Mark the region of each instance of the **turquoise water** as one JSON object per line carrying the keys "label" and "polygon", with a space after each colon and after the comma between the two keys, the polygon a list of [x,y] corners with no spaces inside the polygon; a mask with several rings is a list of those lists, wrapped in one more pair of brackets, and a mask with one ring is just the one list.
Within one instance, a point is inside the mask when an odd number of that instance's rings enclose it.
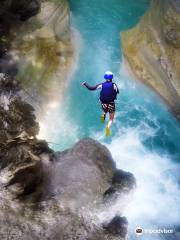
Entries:
{"label": "turquoise water", "polygon": [[[62,149],[67,148],[79,139],[83,137],[92,137],[105,144],[111,152],[119,168],[130,171],[134,174],[137,180],[137,189],[125,208],[123,210],[123,214],[128,217],[129,223],[129,231],[130,239],[134,239],[134,228],[137,226],[147,227],[168,226],[173,226],[180,223],[180,208],[179,203],[180,191],[178,183],[180,180],[179,174],[180,148],[180,125],[156,95],[140,83],[135,82],[128,74],[122,58],[122,51],[120,43],[120,31],[126,30],[134,26],[139,20],[149,6],[149,1],[145,0],[140,0],[136,1],[132,0],[89,0],[70,0],[70,6],[72,13],[71,19],[73,27],[80,33],[75,35],[77,44],[80,51],[79,56],[78,66],[69,86],[66,93],[64,112],[65,116],[61,117],[64,123],[63,128],[63,134],[57,134],[56,139],[60,143],[60,147],[55,148]],[[114,72],[115,76],[115,81],[120,89],[120,93],[117,103],[117,109],[116,120],[112,128],[112,135],[108,140],[104,136],[104,130],[105,126],[101,124],[100,119],[101,110],[98,100],[98,92],[91,92],[81,86],[81,82],[86,81],[92,85],[103,81],[103,75],[106,70],[110,70]],[[114,212],[106,212],[105,217],[113,216]],[[99,217],[102,221],[104,215],[99,214]],[[145,236],[144,239],[151,239],[150,236]],[[117,205],[115,212],[120,210]]]}
{"label": "turquoise water", "polygon": [[178,139],[180,132],[180,128],[177,122],[167,111],[161,103],[157,104],[159,99],[142,86],[135,86],[134,82],[123,71],[119,71],[122,64],[122,52],[120,44],[120,39],[119,32],[128,29],[135,25],[149,5],[148,0],[140,0],[136,2],[132,0],[126,1],[120,1],[116,0],[110,1],[105,0],[95,1],[75,1],[71,0],[72,20],[74,27],[80,31],[81,37],[81,43],[79,67],[76,73],[69,89],[70,94],[68,93],[69,116],[77,124],[79,129],[78,133],[78,137],[91,136],[93,132],[103,132],[103,127],[99,121],[100,109],[98,99],[98,92],[88,92],[80,86],[81,82],[86,81],[93,85],[103,81],[103,73],[108,69],[114,72],[116,77],[115,81],[120,87],[121,93],[118,99],[118,109],[117,120],[113,130],[113,137],[117,130],[130,127],[138,127],[142,125],[153,130],[156,134],[144,140],[144,144],[152,150],[155,149],[161,152],[161,150],[174,155],[174,159],[178,157],[180,146]]}

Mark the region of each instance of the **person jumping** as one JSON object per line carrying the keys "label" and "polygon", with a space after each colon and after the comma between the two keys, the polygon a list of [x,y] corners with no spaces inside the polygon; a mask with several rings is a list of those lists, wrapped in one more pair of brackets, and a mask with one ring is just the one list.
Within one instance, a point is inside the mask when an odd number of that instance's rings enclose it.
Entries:
{"label": "person jumping", "polygon": [[117,94],[119,94],[119,90],[117,86],[113,81],[112,83],[113,77],[113,73],[109,71],[106,71],[104,75],[105,82],[98,84],[94,86],[90,86],[87,82],[83,82],[82,85],[84,86],[89,90],[93,91],[98,89],[102,90],[100,92],[100,99],[103,112],[103,113],[101,116],[101,120],[104,124],[104,122],[106,118],[106,114],[109,113],[109,121],[106,127],[106,136],[110,136],[110,128],[113,122],[115,114],[115,101],[117,97]]}

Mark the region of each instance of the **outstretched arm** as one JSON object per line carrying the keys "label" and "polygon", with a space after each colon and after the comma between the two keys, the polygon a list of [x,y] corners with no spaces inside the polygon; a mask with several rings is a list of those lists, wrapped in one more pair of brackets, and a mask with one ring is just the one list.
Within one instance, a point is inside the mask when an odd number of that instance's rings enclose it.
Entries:
{"label": "outstretched arm", "polygon": [[88,83],[84,82],[81,84],[84,85],[88,90],[92,91],[96,90],[100,88],[101,84],[98,84],[94,86],[90,86]]}

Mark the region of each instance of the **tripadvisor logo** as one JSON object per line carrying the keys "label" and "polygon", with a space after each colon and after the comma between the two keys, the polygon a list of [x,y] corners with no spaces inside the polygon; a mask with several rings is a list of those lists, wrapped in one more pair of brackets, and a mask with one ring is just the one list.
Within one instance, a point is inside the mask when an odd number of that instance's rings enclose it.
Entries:
{"label": "tripadvisor logo", "polygon": [[161,228],[153,229],[143,229],[140,227],[136,227],[135,231],[136,235],[149,234],[172,234],[174,233],[174,229]]}
{"label": "tripadvisor logo", "polygon": [[142,235],[143,233],[143,229],[141,227],[137,227],[135,230],[136,235]]}

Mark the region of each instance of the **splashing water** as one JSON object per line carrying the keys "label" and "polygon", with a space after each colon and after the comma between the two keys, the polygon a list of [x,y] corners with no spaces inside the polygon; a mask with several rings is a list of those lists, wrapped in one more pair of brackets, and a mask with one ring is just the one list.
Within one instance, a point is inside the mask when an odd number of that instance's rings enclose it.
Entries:
{"label": "splashing water", "polygon": [[[137,180],[137,188],[134,194],[128,197],[126,206],[123,207],[123,214],[128,217],[130,239],[135,239],[134,229],[138,226],[151,228],[161,226],[166,227],[180,224],[180,207],[179,200],[180,196],[179,179],[180,144],[179,140],[180,132],[180,125],[176,119],[169,113],[164,105],[158,97],[153,92],[142,85],[134,81],[132,76],[128,75],[125,64],[122,59],[122,55],[119,36],[119,32],[133,27],[139,20],[149,5],[149,0],[140,0],[136,1],[130,0],[98,0],[100,1],[93,0],[89,1],[85,0],[70,0],[70,5],[72,12],[72,23],[76,29],[78,29],[81,35],[81,46],[79,58],[79,67],[74,75],[70,85],[66,91],[65,98],[61,108],[61,113],[65,114],[65,119],[60,113],[54,117],[59,119],[53,126],[56,129],[62,129],[62,131],[56,131],[48,138],[57,141],[58,138],[60,145],[59,149],[64,149],[69,147],[78,139],[89,136],[94,138],[105,144],[110,150],[117,164],[117,167],[132,172],[135,176]],[[112,129],[112,135],[109,139],[105,139],[104,134],[104,126],[100,122],[100,116],[101,112],[98,100],[98,92],[88,92],[85,88],[81,87],[81,82],[86,81],[93,85],[103,81],[102,76],[106,70],[110,70],[114,72],[115,76],[115,81],[118,85],[120,89],[120,95],[117,102],[117,109],[116,120]],[[122,206],[121,201],[115,205],[114,212],[118,212]],[[115,213],[108,213],[105,215],[99,213],[99,218],[109,217]],[[147,235],[142,239],[150,239]],[[157,235],[154,239],[158,239]]]}

